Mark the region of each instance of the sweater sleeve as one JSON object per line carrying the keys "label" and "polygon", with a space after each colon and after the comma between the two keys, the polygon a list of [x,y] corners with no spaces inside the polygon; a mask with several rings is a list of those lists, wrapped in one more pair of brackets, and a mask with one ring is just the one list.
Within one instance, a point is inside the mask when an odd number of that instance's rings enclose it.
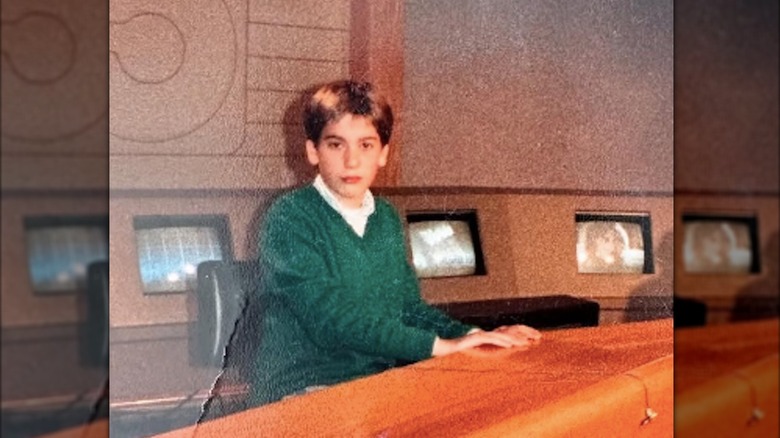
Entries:
{"label": "sweater sleeve", "polygon": [[332,273],[329,261],[318,244],[317,224],[296,208],[276,208],[269,212],[261,239],[261,259],[266,275],[266,290],[282,299],[292,311],[301,326],[312,341],[324,348],[343,348],[389,358],[416,361],[431,357],[432,349],[436,334],[431,331],[405,325],[397,318],[388,318],[370,310],[370,304],[359,300],[360,294],[348,289],[350,285],[340,284]]}
{"label": "sweater sleeve", "polygon": [[401,287],[403,287],[405,295],[403,314],[403,319],[406,324],[425,330],[432,330],[441,338],[450,339],[463,336],[469,331],[477,327],[464,324],[450,317],[442,311],[431,306],[422,300],[420,294],[419,281],[414,270],[410,265],[406,255],[404,230],[400,218],[394,208],[388,206],[394,217],[396,237],[393,241],[395,256],[398,260],[399,265],[403,266]]}
{"label": "sweater sleeve", "polygon": [[407,324],[426,330],[433,330],[442,338],[451,339],[463,336],[469,331],[477,327],[465,324],[450,317],[444,312],[425,303],[420,296],[419,291],[418,281],[411,267],[408,267],[408,272],[406,281],[407,289],[415,291],[410,296],[406,303],[404,311],[404,319]]}

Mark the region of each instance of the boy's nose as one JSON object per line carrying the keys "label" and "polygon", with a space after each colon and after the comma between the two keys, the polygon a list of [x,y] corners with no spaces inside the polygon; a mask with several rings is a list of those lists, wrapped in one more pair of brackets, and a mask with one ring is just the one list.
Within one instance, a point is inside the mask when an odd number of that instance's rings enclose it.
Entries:
{"label": "boy's nose", "polygon": [[351,168],[359,166],[359,152],[354,149],[348,146],[345,151],[344,160],[346,167]]}

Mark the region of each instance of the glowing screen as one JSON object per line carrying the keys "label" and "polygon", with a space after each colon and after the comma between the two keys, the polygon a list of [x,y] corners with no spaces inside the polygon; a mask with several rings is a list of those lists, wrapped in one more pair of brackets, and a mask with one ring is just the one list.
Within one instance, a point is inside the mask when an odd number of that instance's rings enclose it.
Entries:
{"label": "glowing screen", "polygon": [[646,245],[646,238],[649,234],[649,216],[630,216],[626,219],[618,216],[610,216],[584,215],[577,218],[576,227],[577,240],[576,249],[578,272],[583,273],[648,273],[652,271]]}
{"label": "glowing screen", "polygon": [[711,219],[699,219],[684,220],[683,257],[685,271],[693,273],[747,273],[757,271],[754,261],[754,242],[751,236],[754,232],[750,220]]}
{"label": "glowing screen", "polygon": [[408,215],[408,230],[413,262],[417,275],[422,278],[485,275],[481,244],[479,238],[476,211],[463,211],[461,212],[419,213]]}
{"label": "glowing screen", "polygon": [[227,253],[229,239],[224,218],[192,217],[181,219],[165,217],[143,217],[135,219],[135,232],[140,272],[144,293],[159,293],[182,292],[195,289],[197,280],[197,267],[200,262],[212,260],[224,260],[230,258]]}

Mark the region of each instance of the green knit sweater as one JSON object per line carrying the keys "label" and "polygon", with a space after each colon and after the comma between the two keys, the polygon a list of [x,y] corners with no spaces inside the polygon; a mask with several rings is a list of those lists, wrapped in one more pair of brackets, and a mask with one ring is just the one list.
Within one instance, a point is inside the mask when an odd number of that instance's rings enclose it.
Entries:
{"label": "green knit sweater", "polygon": [[383,371],[401,362],[413,362],[431,357],[434,337],[453,338],[464,335],[472,327],[456,321],[422,301],[416,276],[407,261],[402,224],[395,209],[384,199],[375,198],[375,212],[369,216],[363,238],[358,236],[345,220],[332,208],[311,185],[290,193],[277,200],[267,213],[260,238],[260,259],[263,270],[262,289],[267,305],[263,320],[263,329],[251,381],[250,404],[257,405],[278,400],[284,396],[314,385],[330,385]]}

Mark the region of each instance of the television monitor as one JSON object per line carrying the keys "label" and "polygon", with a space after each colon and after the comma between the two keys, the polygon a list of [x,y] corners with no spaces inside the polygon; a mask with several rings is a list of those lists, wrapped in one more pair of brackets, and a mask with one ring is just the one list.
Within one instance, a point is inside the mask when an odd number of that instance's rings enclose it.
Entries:
{"label": "television monitor", "polygon": [[134,218],[134,224],[140,272],[144,294],[179,293],[195,290],[197,281],[197,267],[200,262],[212,260],[232,260],[230,237],[227,218],[223,216],[203,215],[205,216],[144,216]]}
{"label": "television monitor", "polygon": [[423,278],[451,277],[481,275],[486,274],[478,226],[478,220],[476,211],[423,212],[411,212],[407,213],[408,234],[412,255],[413,264],[418,277]]}
{"label": "television monitor", "polygon": [[575,213],[576,229],[576,250],[578,273],[627,274],[645,274],[654,272],[650,222],[650,216],[646,214],[615,214],[593,213]]}
{"label": "television monitor", "polygon": [[682,218],[683,226],[683,269],[688,273],[748,274],[760,272],[760,255],[758,240],[758,226],[756,217],[752,216],[692,214],[683,214]]}
{"label": "television monitor", "polygon": [[24,222],[28,265],[33,291],[37,294],[70,293],[86,289],[87,277],[87,268],[91,262],[108,260],[108,217],[76,217],[42,216],[26,218]]}

